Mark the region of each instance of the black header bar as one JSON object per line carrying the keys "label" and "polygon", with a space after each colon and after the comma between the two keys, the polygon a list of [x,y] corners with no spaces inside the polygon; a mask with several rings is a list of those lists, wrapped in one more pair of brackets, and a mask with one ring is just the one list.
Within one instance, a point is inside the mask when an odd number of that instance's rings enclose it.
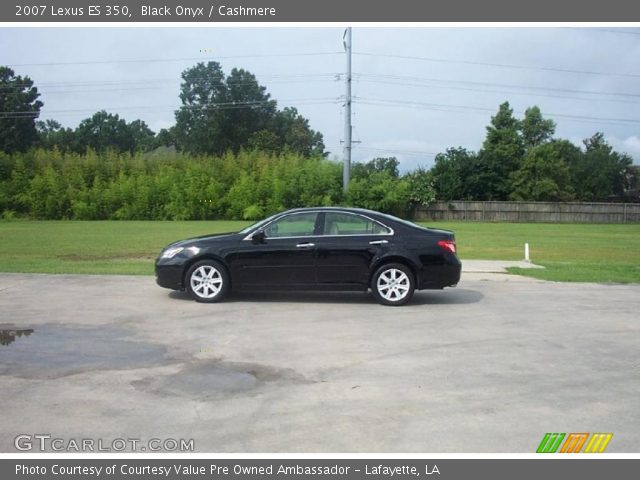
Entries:
{"label": "black header bar", "polygon": [[111,0],[10,0],[0,3],[0,22],[182,22],[215,23],[242,22],[252,23],[277,22],[522,22],[640,22],[640,3],[627,0],[610,0],[606,2],[590,0],[575,1],[563,0],[368,0],[217,0]]}

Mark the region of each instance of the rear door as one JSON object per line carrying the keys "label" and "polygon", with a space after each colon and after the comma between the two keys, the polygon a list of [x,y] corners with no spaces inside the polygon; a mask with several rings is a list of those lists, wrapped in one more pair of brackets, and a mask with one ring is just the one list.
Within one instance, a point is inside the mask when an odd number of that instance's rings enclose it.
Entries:
{"label": "rear door", "polygon": [[370,266],[374,258],[382,254],[389,247],[393,237],[392,230],[378,222],[365,216],[347,212],[325,212],[320,220],[322,235],[318,236],[315,242],[316,246],[317,280],[319,286],[329,289],[333,286],[342,288],[349,287],[359,289],[367,286],[370,273]]}

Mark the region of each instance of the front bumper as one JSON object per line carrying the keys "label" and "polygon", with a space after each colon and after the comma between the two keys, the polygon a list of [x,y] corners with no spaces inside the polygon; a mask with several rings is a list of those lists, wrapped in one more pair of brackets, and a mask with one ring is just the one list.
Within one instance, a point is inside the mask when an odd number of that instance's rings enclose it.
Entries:
{"label": "front bumper", "polygon": [[180,265],[162,264],[156,263],[155,268],[156,283],[162,287],[174,290],[184,290],[183,279],[183,267]]}

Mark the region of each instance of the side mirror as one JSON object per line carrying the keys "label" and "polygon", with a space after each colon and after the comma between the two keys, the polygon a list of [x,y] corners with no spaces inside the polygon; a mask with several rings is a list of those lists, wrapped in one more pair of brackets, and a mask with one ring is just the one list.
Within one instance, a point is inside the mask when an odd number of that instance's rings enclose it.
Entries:
{"label": "side mirror", "polygon": [[255,231],[252,235],[251,239],[254,244],[264,243],[266,238],[266,235],[264,231],[260,229],[260,230]]}

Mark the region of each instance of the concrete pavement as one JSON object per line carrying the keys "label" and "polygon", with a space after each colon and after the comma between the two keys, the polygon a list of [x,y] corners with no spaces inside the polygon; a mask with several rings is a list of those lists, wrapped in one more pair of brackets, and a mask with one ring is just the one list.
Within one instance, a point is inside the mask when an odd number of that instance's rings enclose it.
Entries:
{"label": "concrete pavement", "polygon": [[62,440],[101,439],[109,446],[117,438],[150,439],[193,439],[196,452],[534,452],[545,432],[614,432],[608,452],[640,452],[640,324],[640,285],[565,284],[489,272],[464,274],[458,289],[417,292],[412,304],[398,308],[380,306],[363,293],[304,293],[235,295],[228,301],[212,305],[195,303],[185,295],[158,288],[152,277],[0,274],[0,406],[0,452],[15,452],[14,440],[17,435],[49,434]]}

